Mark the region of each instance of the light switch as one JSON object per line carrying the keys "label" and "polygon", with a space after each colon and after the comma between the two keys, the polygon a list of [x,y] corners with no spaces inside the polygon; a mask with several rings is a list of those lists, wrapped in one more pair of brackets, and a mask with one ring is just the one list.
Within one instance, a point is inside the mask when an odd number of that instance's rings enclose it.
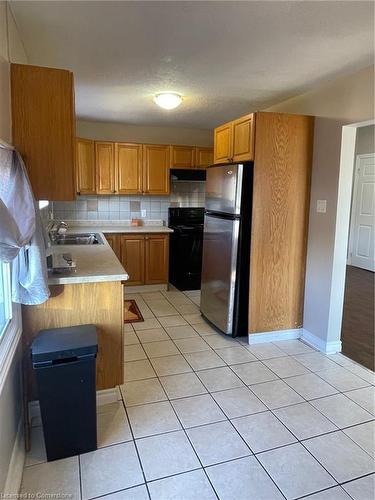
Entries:
{"label": "light switch", "polygon": [[316,211],[318,213],[326,213],[327,207],[327,200],[317,200],[317,204]]}
{"label": "light switch", "polygon": [[147,216],[147,211],[146,209],[142,209],[141,212],[141,218],[146,218]]}

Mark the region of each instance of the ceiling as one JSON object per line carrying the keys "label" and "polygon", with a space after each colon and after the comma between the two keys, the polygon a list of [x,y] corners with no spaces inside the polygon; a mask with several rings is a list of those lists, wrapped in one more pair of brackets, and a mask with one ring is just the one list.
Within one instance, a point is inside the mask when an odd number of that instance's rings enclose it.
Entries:
{"label": "ceiling", "polygon": [[[164,2],[122,1],[11,1],[10,5],[31,64],[71,69],[75,76],[77,117],[84,119],[146,125],[209,128],[251,111],[265,108],[286,98],[305,92],[320,83],[358,70],[373,63],[374,7],[373,2],[349,1],[301,1],[296,2],[282,1],[251,1],[247,2],[225,1],[168,1]],[[152,101],[153,94],[167,89],[184,94],[183,104],[177,110],[167,111],[158,108]]]}

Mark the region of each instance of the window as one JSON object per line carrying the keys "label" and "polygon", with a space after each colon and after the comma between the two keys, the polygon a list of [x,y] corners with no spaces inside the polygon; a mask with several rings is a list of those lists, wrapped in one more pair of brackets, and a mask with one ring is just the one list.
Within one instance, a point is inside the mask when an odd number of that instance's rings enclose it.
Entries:
{"label": "window", "polygon": [[0,261],[0,341],[7,327],[12,316],[11,288],[10,279],[10,269],[9,264],[1,263]]}

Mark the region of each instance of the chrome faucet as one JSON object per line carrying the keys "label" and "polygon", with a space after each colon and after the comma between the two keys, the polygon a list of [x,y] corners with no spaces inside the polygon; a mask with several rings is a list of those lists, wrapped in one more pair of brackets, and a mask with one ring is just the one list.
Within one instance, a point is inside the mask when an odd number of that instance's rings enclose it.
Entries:
{"label": "chrome faucet", "polygon": [[50,238],[52,242],[56,241],[57,237],[60,233],[60,230],[63,229],[67,230],[69,227],[67,223],[63,221],[53,221],[53,223],[49,231]]}

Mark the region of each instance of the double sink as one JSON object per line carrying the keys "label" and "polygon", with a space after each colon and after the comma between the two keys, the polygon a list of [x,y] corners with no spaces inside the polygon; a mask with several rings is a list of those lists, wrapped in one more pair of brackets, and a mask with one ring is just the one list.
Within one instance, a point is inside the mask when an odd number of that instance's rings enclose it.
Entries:
{"label": "double sink", "polygon": [[52,245],[91,245],[104,244],[102,237],[97,233],[79,233],[60,234],[54,235],[50,233],[50,239]]}

